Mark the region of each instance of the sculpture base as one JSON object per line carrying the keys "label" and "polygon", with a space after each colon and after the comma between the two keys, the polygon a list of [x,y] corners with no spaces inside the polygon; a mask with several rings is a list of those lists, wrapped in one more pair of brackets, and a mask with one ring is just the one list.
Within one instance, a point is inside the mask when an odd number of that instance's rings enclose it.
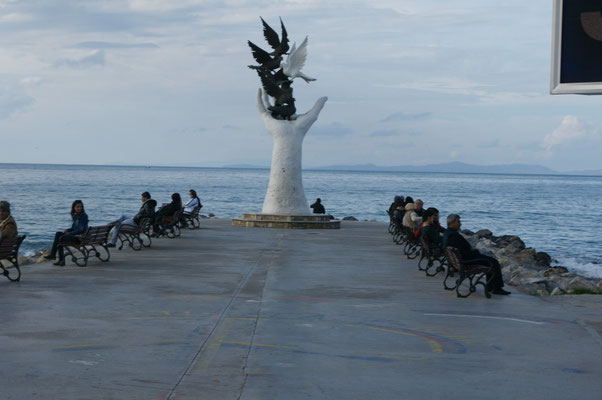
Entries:
{"label": "sculpture base", "polygon": [[255,214],[247,213],[243,213],[243,217],[239,219],[232,219],[233,226],[246,227],[272,228],[291,229],[340,229],[340,221],[330,219],[329,215],[314,214],[310,215],[285,216],[281,215]]}

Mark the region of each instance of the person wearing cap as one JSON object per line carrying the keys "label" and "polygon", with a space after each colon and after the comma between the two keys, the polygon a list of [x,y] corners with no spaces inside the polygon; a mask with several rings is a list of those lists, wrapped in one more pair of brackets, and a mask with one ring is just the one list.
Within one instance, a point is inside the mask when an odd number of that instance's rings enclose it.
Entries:
{"label": "person wearing cap", "polygon": [[0,201],[0,239],[11,238],[16,237],[18,234],[17,225],[15,221],[10,212],[10,203],[6,201]]}

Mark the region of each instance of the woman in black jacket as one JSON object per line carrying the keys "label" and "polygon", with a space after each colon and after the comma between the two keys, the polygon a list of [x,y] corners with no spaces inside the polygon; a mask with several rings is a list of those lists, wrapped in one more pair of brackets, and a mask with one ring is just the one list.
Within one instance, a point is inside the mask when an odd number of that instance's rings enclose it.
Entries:
{"label": "woman in black jacket", "polygon": [[50,253],[43,258],[51,260],[56,259],[57,249],[59,254],[59,260],[53,264],[56,265],[65,266],[63,246],[60,243],[78,242],[81,238],[77,236],[82,234],[87,230],[89,218],[85,212],[83,202],[80,200],[76,200],[72,203],[71,212],[71,217],[73,222],[71,228],[55,233],[55,237],[53,243]]}
{"label": "woman in black jacket", "polygon": [[173,216],[174,214],[182,209],[182,204],[181,197],[179,193],[173,193],[171,196],[172,201],[158,210],[155,215],[155,223],[153,227],[153,236],[157,236],[161,230],[161,224],[166,223],[167,219]]}

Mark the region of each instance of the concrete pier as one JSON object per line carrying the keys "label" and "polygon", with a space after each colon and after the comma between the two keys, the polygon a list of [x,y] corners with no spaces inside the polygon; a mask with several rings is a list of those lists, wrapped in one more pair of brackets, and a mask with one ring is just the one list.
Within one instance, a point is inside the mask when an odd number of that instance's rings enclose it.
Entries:
{"label": "concrete pier", "polygon": [[429,278],[416,269],[416,261],[406,260],[391,238],[384,223],[342,221],[340,230],[239,229],[228,219],[202,220],[202,230],[184,230],[181,238],[155,240],[151,248],[138,251],[113,249],[110,263],[91,261],[87,267],[54,267],[50,263],[23,267],[22,282],[16,284],[0,279],[0,367],[2,371],[0,399],[128,399],[247,399],[561,399],[602,397],[602,296],[563,296],[543,299],[518,293],[486,299],[480,291],[463,300],[442,288],[442,277]]}

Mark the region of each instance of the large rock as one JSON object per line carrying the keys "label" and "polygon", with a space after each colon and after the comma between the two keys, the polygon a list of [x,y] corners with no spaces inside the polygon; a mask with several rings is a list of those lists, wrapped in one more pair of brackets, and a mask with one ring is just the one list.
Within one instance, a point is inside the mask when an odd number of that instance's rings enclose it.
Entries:
{"label": "large rock", "polygon": [[490,230],[486,229],[483,229],[478,231],[477,230],[476,235],[480,238],[490,237],[492,236],[492,232]]}
{"label": "large rock", "polygon": [[582,277],[575,277],[569,282],[568,286],[568,290],[570,291],[579,290],[577,289],[584,290],[594,292],[598,292],[598,287],[596,283]]}
{"label": "large rock", "polygon": [[544,252],[537,252],[535,255],[535,259],[538,265],[545,267],[549,267],[552,260],[551,256],[548,253]]}

